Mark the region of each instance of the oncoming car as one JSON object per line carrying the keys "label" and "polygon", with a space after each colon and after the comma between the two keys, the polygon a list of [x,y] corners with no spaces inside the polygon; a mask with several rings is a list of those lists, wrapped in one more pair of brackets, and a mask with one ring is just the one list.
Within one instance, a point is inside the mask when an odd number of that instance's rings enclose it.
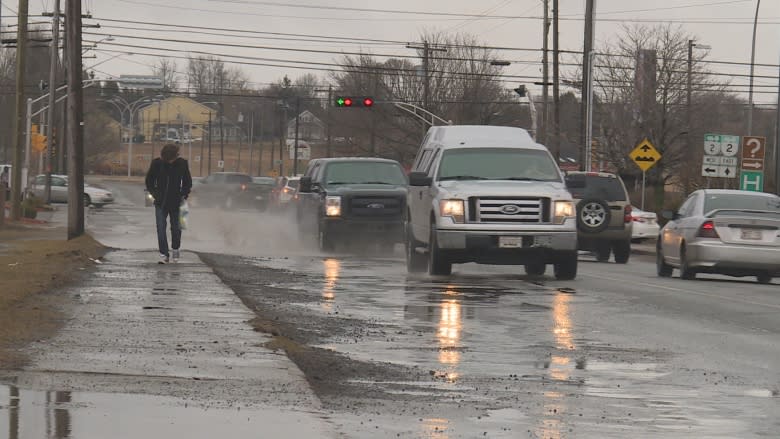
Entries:
{"label": "oncoming car", "polygon": [[681,279],[694,280],[698,273],[713,273],[739,277],[756,276],[759,283],[770,283],[773,277],[780,275],[780,197],[771,194],[733,190],[717,190],[707,189],[693,192],[677,212],[665,211],[663,216],[669,220],[660,233],[657,243],[657,274],[662,277],[670,277],[675,268],[679,269]]}

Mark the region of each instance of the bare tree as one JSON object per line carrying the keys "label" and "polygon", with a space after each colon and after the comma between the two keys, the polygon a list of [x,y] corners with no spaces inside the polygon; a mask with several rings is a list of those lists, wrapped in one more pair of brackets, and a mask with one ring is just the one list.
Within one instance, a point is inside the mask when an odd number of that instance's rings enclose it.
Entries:
{"label": "bare tree", "polygon": [[188,57],[187,76],[188,83],[193,92],[200,94],[213,94],[236,93],[244,91],[248,89],[248,76],[239,68],[226,66],[224,62],[216,57],[210,56]]}
{"label": "bare tree", "polygon": [[[648,137],[664,158],[648,172],[648,180],[655,188],[657,209],[663,206],[666,185],[691,177],[692,168],[686,159],[688,127],[687,123],[688,41],[694,38],[677,26],[667,24],[655,26],[639,25],[623,27],[621,35],[615,40],[606,43],[595,60],[594,77],[594,135],[599,140],[598,159],[614,168],[625,177],[641,175],[641,171],[628,159],[628,153],[643,138]],[[703,60],[706,54],[697,52],[692,59],[692,76],[694,101],[709,93],[721,90],[725,84],[719,84],[708,76]],[[639,65],[641,57],[653,55],[657,61],[651,70]],[[646,77],[648,73],[655,73],[650,77]]]}
{"label": "bare tree", "polygon": [[164,58],[160,58],[152,68],[153,74],[161,78],[162,82],[163,91],[170,91],[176,89],[178,85],[179,74],[177,70],[177,64],[175,60]]}

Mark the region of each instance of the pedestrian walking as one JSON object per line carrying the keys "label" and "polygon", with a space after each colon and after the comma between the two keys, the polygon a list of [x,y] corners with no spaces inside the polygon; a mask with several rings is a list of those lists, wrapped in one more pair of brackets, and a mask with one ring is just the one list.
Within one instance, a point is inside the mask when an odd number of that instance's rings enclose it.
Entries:
{"label": "pedestrian walking", "polygon": [[[160,157],[153,160],[147,173],[145,183],[148,192],[154,199],[158,244],[160,256],[159,264],[168,263],[172,256],[173,262],[178,262],[180,254],[181,239],[180,208],[181,204],[189,195],[192,185],[192,180],[187,161],[179,156],[179,146],[174,144],[165,144],[161,150]],[[170,218],[171,238],[171,251],[169,252],[167,236],[167,222]]]}

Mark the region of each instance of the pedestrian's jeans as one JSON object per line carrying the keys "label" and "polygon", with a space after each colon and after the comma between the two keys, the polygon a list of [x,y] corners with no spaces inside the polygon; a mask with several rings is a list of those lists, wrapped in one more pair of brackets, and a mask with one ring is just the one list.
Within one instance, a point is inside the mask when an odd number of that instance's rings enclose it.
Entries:
{"label": "pedestrian's jeans", "polygon": [[161,206],[155,205],[156,221],[158,243],[160,254],[169,256],[166,226],[167,219],[170,215],[171,228],[172,248],[176,250],[180,248],[182,232],[179,221],[179,208],[165,208]]}

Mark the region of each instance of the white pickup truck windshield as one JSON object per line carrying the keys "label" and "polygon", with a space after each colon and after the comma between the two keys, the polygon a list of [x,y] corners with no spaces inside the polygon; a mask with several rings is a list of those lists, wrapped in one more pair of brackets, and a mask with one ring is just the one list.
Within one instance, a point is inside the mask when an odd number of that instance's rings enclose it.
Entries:
{"label": "white pickup truck windshield", "polygon": [[529,181],[550,181],[561,182],[561,175],[558,168],[547,151],[515,148],[499,148],[459,148],[445,151],[442,157],[438,172],[437,180],[506,180]]}

